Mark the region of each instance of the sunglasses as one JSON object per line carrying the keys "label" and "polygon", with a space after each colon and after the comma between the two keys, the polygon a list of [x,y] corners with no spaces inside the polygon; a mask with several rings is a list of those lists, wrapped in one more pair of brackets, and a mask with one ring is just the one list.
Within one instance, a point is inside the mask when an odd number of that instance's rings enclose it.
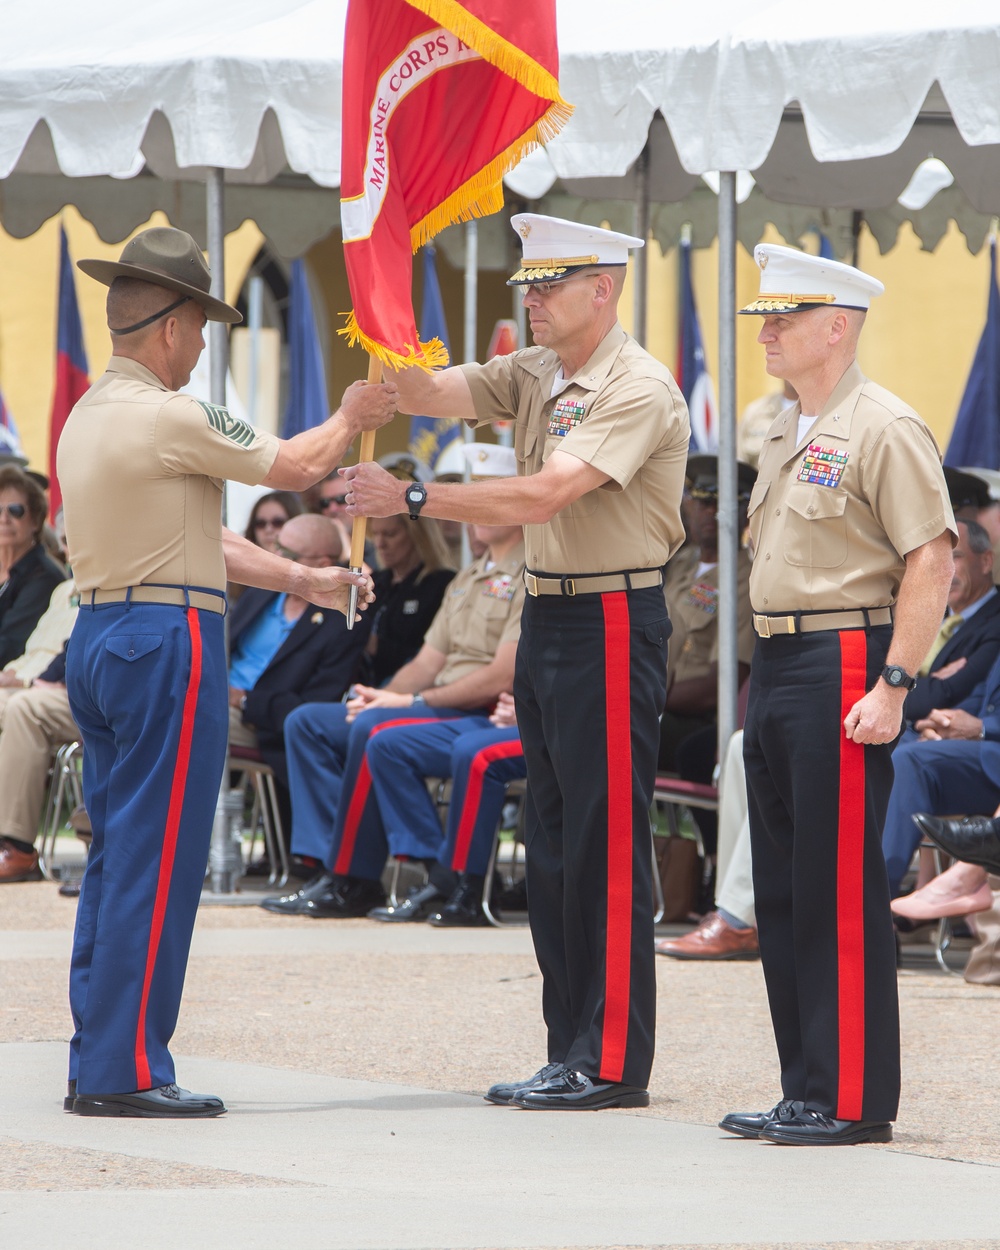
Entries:
{"label": "sunglasses", "polygon": [[0,515],[6,512],[14,519],[22,519],[26,513],[26,506],[17,502],[12,504],[0,504]]}
{"label": "sunglasses", "polygon": [[320,495],[319,502],[322,508],[325,508],[334,505],[343,507],[346,502],[346,494],[338,495]]}
{"label": "sunglasses", "polygon": [[286,522],[287,518],[283,519],[267,518],[256,518],[254,521],[254,530],[260,530],[266,528],[270,528],[281,529]]}

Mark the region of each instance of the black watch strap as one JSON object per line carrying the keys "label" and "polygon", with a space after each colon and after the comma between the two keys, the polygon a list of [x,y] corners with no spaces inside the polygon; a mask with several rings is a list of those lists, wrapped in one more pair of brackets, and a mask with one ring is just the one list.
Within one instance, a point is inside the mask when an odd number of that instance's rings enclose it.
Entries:
{"label": "black watch strap", "polygon": [[899,665],[885,665],[881,671],[881,676],[892,689],[904,689],[909,691],[915,688],[917,680],[909,674]]}
{"label": "black watch strap", "polygon": [[407,504],[410,519],[415,521],[419,518],[421,510],[427,500],[427,489],[422,483],[414,482],[407,487],[404,493],[404,498]]}

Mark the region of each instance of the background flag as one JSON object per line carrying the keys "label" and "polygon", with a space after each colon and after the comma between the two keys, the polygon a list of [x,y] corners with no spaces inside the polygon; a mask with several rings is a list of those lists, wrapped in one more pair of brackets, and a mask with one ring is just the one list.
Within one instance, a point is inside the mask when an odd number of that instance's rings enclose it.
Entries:
{"label": "background flag", "polygon": [[[436,268],[436,249],[428,243],[422,248],[423,268],[423,292],[420,328],[423,341],[439,340],[446,352],[450,351],[444,308]],[[433,470],[438,457],[453,440],[463,436],[459,418],[440,419],[414,415],[411,419],[408,451]]]}
{"label": "background flag", "polygon": [[60,254],[56,348],[55,382],[50,420],[49,465],[50,491],[50,513],[53,519],[61,503],[61,494],[56,473],[56,450],[61,433],[71,409],[89,387],[88,368],[83,342],[82,330],[65,228],[60,227]]}
{"label": "background flag", "polygon": [[503,204],[502,177],[531,148],[553,136],[572,112],[559,95],[555,0],[516,3],[499,0],[349,0],[344,57],[341,210],[345,258],[354,308],[342,333],[384,363],[432,368],[448,362],[441,341],[418,342],[411,299],[411,253],[450,223],[498,211]]}
{"label": "background flag", "polygon": [[691,277],[691,246],[689,240],[682,239],[679,245],[680,283],[680,324],[676,378],[689,407],[693,449],[705,453],[717,452],[718,448],[718,418],[714,386],[706,368],[703,341],[695,303]]}
{"label": "background flag", "polygon": [[944,459],[945,465],[986,468],[993,470],[1000,469],[1000,290],[997,283],[996,266],[996,236],[990,243],[990,264],[986,326],[979,342]]}
{"label": "background flag", "polygon": [[2,392],[0,392],[0,452],[15,455],[21,455],[21,447],[18,429],[6,405]]}
{"label": "background flag", "polygon": [[330,416],[324,364],[317,333],[307,273],[304,262],[297,258],[292,263],[289,302],[288,333],[289,367],[289,393],[282,426],[282,437],[287,439],[298,433],[321,424]]}

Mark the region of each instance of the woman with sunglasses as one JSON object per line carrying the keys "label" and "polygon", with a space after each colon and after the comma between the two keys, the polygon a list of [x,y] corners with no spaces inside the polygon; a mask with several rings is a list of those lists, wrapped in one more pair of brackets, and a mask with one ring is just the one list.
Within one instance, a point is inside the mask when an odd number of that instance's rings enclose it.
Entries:
{"label": "woman with sunglasses", "polygon": [[244,535],[246,539],[271,552],[278,552],[278,534],[286,522],[292,517],[302,514],[304,510],[302,503],[295,493],[286,491],[272,491],[255,500]]}
{"label": "woman with sunglasses", "polygon": [[65,570],[48,555],[40,541],[47,514],[46,499],[40,487],[15,465],[5,465],[0,470],[0,668],[23,653],[27,639],[47,607],[53,588],[67,576]]}

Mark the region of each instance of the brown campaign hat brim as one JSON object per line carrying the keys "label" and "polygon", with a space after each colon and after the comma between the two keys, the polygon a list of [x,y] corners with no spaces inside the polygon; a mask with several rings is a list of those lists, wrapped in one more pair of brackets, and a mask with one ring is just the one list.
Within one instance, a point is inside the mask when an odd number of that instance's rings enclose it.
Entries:
{"label": "brown campaign hat brim", "polygon": [[96,259],[77,260],[77,267],[85,274],[109,287],[117,277],[128,277],[146,281],[187,296],[201,305],[208,320],[232,324],[242,322],[243,318],[239,311],[225,302],[207,294],[195,285],[188,283],[154,267]]}

